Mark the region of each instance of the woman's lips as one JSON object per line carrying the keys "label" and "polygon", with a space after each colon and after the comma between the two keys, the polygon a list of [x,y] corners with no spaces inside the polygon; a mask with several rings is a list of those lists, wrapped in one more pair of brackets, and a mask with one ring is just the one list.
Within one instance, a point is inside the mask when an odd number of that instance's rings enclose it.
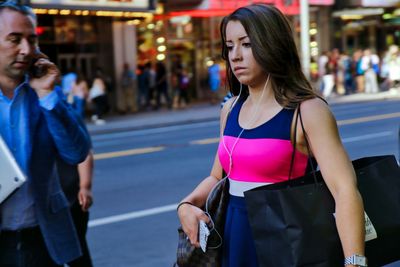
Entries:
{"label": "woman's lips", "polygon": [[245,71],[247,69],[243,67],[235,67],[234,70],[235,73],[240,73]]}

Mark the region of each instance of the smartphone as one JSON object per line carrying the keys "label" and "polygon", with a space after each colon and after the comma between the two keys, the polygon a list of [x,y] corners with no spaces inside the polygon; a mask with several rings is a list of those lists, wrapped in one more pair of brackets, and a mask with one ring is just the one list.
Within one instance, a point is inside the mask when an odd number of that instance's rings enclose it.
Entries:
{"label": "smartphone", "polygon": [[199,223],[199,240],[200,246],[203,252],[206,252],[208,236],[210,235],[210,232],[206,223],[205,222],[205,221],[200,220]]}
{"label": "smartphone", "polygon": [[40,78],[47,74],[47,67],[42,65],[37,66],[37,65],[34,64],[41,58],[48,58],[46,55],[41,52],[39,48],[37,48],[35,52],[35,56],[33,60],[32,61],[29,71],[30,76],[34,78]]}

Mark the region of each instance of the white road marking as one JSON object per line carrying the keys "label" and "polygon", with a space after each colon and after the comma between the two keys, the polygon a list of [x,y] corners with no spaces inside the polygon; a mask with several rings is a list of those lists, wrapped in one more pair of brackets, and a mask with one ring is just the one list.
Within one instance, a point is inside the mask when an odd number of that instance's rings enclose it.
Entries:
{"label": "white road marking", "polygon": [[360,136],[345,138],[342,139],[343,144],[344,143],[348,143],[352,142],[368,140],[368,139],[372,139],[380,137],[390,136],[393,135],[393,132],[389,131],[385,131],[385,132],[376,133],[372,134],[369,134]]}
{"label": "white road marking", "polygon": [[153,208],[139,211],[137,211],[123,214],[106,217],[92,220],[89,221],[88,226],[89,227],[93,227],[114,223],[144,217],[158,214],[168,212],[175,210],[178,204],[178,203],[174,204]]}

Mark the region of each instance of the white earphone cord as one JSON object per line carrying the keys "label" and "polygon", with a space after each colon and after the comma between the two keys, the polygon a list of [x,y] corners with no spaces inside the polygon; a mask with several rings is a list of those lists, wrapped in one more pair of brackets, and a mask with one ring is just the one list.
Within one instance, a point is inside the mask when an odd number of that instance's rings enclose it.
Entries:
{"label": "white earphone cord", "polygon": [[[221,139],[224,147],[229,156],[229,170],[227,174],[224,178],[229,177],[230,173],[232,169],[233,162],[232,161],[232,157],[233,151],[234,149],[245,129],[245,128],[242,128],[241,132],[239,134],[236,138],[231,150],[230,152],[228,148],[227,147],[222,133]],[[260,98],[259,99],[253,114],[252,119],[252,120],[247,127],[248,128],[250,128],[257,118],[257,114],[261,104],[265,91],[266,88],[269,82],[270,77],[268,74],[267,80],[263,88],[263,90]],[[227,121],[228,116],[239,98],[242,91],[242,84],[241,84],[239,96],[235,99],[235,101],[227,114],[225,120],[225,124]]]}
{"label": "white earphone cord", "polygon": [[[222,141],[224,147],[229,157],[229,170],[227,174],[219,181],[214,185],[210,192],[213,192],[216,187],[226,179],[228,178],[231,172],[233,164],[232,157],[232,156],[234,149],[245,129],[243,127],[239,134],[236,138],[231,150],[230,152],[228,148],[227,147],[225,141],[223,137],[223,132],[220,137]],[[208,208],[208,206],[209,198],[211,194],[209,194],[206,201],[205,210],[206,215],[208,216],[212,225],[211,231],[215,231],[218,236],[220,240],[220,243],[216,246],[212,247],[208,247],[208,248],[213,249],[219,248],[222,244],[222,237],[216,229],[215,229],[213,220],[209,213]],[[271,75],[268,75],[267,80],[263,88],[263,90],[260,99],[259,99],[255,110],[254,111],[253,117],[251,122],[247,128],[250,128],[252,124],[256,121],[257,117],[257,114],[261,104],[263,96],[264,96],[265,90],[269,82],[270,76]],[[242,92],[242,84],[240,84],[240,89],[239,94],[230,107],[229,111],[227,113],[224,122],[225,120],[225,125],[226,125],[228,117],[233,108],[236,104],[240,97]]]}

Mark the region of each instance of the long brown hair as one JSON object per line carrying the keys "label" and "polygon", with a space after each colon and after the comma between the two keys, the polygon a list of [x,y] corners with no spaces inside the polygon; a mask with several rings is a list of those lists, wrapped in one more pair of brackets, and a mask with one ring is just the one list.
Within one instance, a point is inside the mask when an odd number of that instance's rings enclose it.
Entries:
{"label": "long brown hair", "polygon": [[[228,52],[226,45],[226,28],[229,21],[239,21],[243,26],[251,42],[252,51],[255,59],[265,72],[270,74],[272,85],[277,102],[281,105],[288,108],[295,108],[301,102],[305,100],[317,97],[316,93],[302,71],[300,62],[293,36],[292,30],[287,19],[278,9],[273,6],[262,4],[253,4],[238,9],[223,19],[220,28],[222,43],[222,57],[226,62],[227,67],[226,69],[229,88],[233,95],[238,95],[240,86],[240,83],[234,75],[229,63]],[[248,87],[243,84],[243,95],[248,96]]]}

